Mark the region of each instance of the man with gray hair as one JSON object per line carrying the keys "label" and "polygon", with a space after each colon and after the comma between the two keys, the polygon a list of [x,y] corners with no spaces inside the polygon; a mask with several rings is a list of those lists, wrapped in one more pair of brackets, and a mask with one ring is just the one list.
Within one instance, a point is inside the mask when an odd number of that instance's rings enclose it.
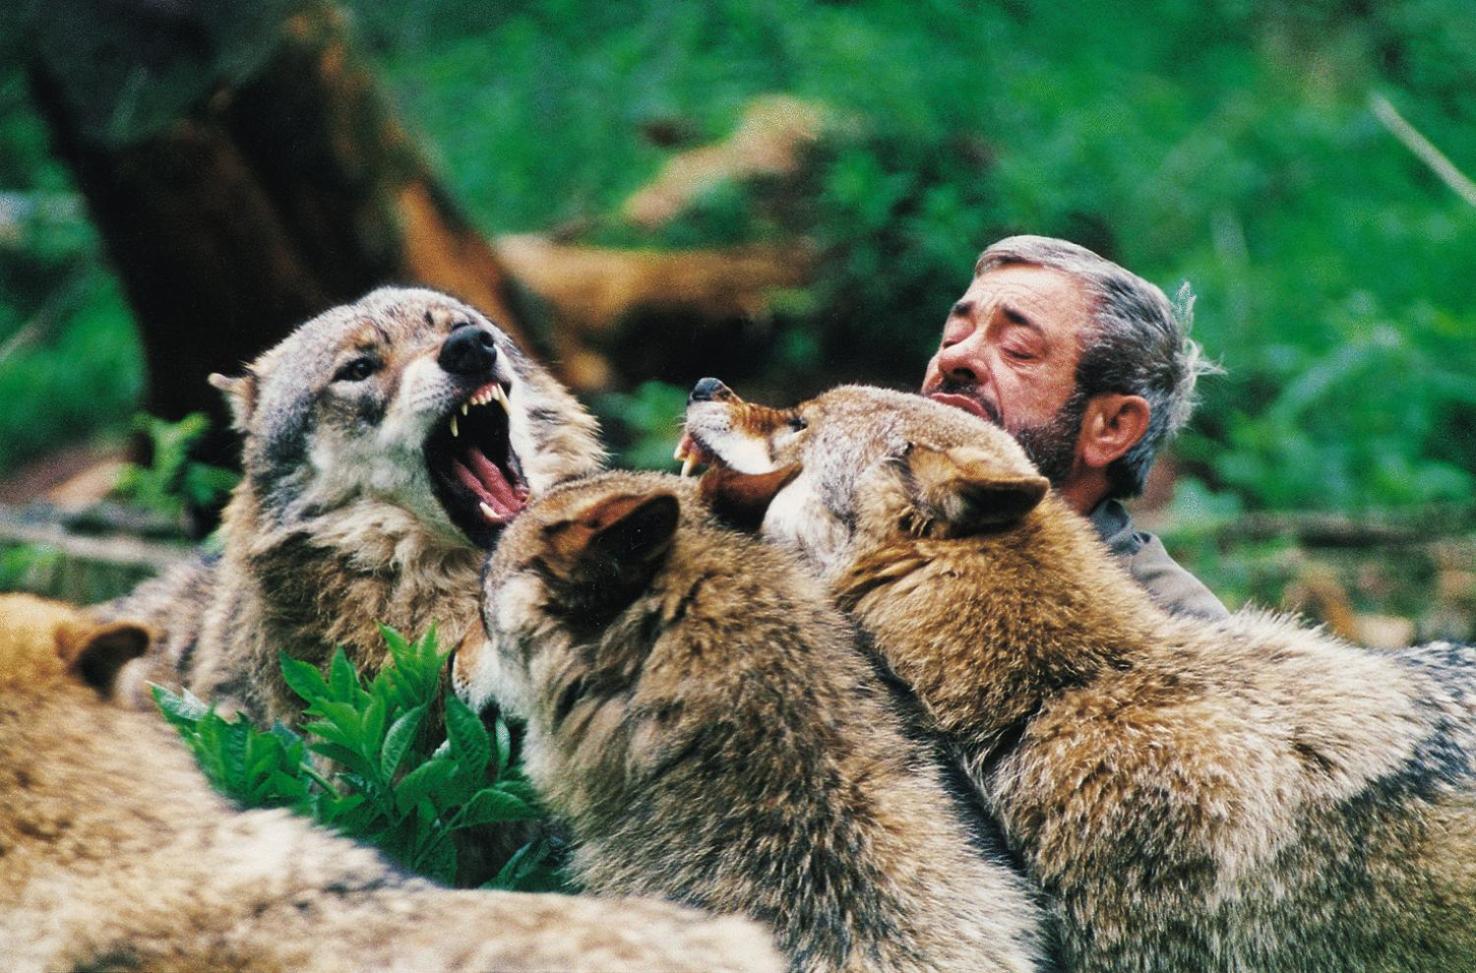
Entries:
{"label": "man with gray hair", "polygon": [[991,245],[978,259],[970,287],[949,312],[939,350],[928,365],[922,391],[935,400],[978,414],[1012,433],[1066,502],[1090,519],[1109,548],[1157,603],[1171,612],[1210,618],[1226,618],[1227,610],[1204,585],[1171,559],[1156,536],[1136,530],[1121,500],[1141,493],[1155,455],[1189,419],[1197,377],[1210,368],[1188,334],[1193,298],[1185,284],[1176,308],[1159,288],[1078,244],[1040,236],[1013,236]]}

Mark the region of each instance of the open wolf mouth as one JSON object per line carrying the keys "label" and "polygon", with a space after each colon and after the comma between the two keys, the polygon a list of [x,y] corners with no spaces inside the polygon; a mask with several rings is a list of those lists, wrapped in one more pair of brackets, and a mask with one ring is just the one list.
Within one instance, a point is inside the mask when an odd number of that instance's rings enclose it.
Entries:
{"label": "open wolf mouth", "polygon": [[727,467],[719,456],[688,431],[684,431],[673,455],[675,461],[682,463],[680,475],[686,477],[699,467],[716,466]]}
{"label": "open wolf mouth", "polygon": [[791,464],[763,473],[752,474],[740,472],[732,467],[714,450],[688,431],[683,434],[674,454],[674,459],[682,463],[681,476],[686,477],[699,467],[703,468],[699,481],[700,494],[720,520],[740,529],[757,530],[775,496],[801,472],[799,464]]}
{"label": "open wolf mouth", "polygon": [[490,548],[505,525],[509,523],[526,507],[530,493],[521,462],[510,444],[507,391],[497,380],[478,388],[437,423],[423,447],[435,494],[452,522],[476,545]]}

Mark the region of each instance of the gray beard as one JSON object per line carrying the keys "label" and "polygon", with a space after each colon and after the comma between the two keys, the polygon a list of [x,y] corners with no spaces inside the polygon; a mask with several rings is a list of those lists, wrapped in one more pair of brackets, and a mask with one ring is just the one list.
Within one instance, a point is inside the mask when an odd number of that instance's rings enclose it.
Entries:
{"label": "gray beard", "polygon": [[1040,472],[1055,487],[1060,487],[1070,475],[1074,467],[1078,440],[1088,397],[1078,389],[1050,419],[1036,425],[1014,431],[1013,435]]}

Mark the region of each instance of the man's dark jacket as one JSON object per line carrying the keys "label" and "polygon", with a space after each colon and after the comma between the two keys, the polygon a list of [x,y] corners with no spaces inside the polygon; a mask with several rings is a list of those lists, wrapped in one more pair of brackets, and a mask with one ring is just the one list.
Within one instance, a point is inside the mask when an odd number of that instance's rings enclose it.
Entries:
{"label": "man's dark jacket", "polygon": [[1226,619],[1230,613],[1208,588],[1171,558],[1158,538],[1149,533],[1136,530],[1129,514],[1119,501],[1110,499],[1104,501],[1093,510],[1089,518],[1106,545],[1141,586],[1145,588],[1154,602],[1172,614],[1193,616],[1214,620]]}

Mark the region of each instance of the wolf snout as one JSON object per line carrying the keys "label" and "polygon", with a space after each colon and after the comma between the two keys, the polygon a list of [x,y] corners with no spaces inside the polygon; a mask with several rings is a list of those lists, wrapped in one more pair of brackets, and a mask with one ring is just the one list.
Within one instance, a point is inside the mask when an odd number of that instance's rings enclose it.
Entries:
{"label": "wolf snout", "polygon": [[722,401],[731,400],[737,396],[720,380],[710,377],[706,377],[699,380],[694,386],[689,394],[688,403],[712,401]]}
{"label": "wolf snout", "polygon": [[474,325],[456,328],[444,342],[438,356],[438,364],[448,373],[464,376],[480,376],[489,374],[495,364],[497,352],[495,341],[491,333]]}

